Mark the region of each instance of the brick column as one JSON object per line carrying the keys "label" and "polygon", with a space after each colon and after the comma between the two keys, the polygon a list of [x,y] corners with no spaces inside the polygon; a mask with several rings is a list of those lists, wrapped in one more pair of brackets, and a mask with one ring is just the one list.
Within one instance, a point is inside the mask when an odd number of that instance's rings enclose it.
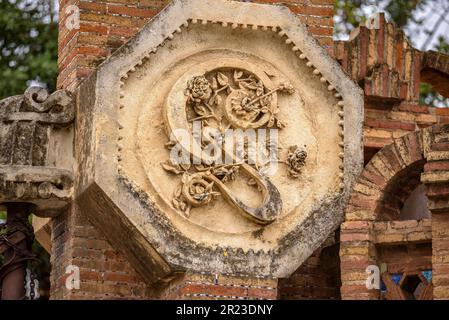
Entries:
{"label": "brick column", "polygon": [[[51,286],[51,293],[50,298],[54,300],[101,299],[147,299],[153,296],[150,287],[146,285],[122,255],[111,247],[101,234],[86,220],[74,204],[66,213],[54,219],[52,223]],[[79,267],[80,287],[71,289],[66,287],[66,279],[71,275],[75,275],[73,269],[66,273],[68,266]]]}
{"label": "brick column", "polygon": [[425,149],[428,162],[425,166],[421,179],[426,184],[427,188],[428,206],[432,214],[432,263],[433,275],[432,279],[434,299],[449,299],[449,125],[438,125],[430,128],[424,138],[427,145]]}
{"label": "brick column", "polygon": [[189,300],[202,299],[215,300],[219,299],[232,300],[272,300],[277,299],[278,289],[277,291],[278,279],[244,277],[242,276],[235,276],[216,274],[198,274],[187,272],[179,278],[171,282],[160,294],[159,299],[180,300]]}
{"label": "brick column", "polygon": [[433,276],[432,280],[433,286],[433,298],[437,300],[440,299],[449,299],[449,211],[442,213],[432,213],[432,262]]}
{"label": "brick column", "polygon": [[[139,31],[141,27],[164,7],[169,4],[171,0],[106,0],[96,1],[74,0],[60,0],[59,44],[58,49],[59,54],[58,63],[59,69],[58,88],[74,89],[82,79],[86,78],[97,66]],[[255,0],[251,2],[269,4],[283,4],[289,7],[292,12],[296,13],[299,19],[308,26],[309,30],[323,46],[333,51],[333,0]],[[74,12],[70,9],[79,7],[79,28],[73,28]]]}
{"label": "brick column", "polygon": [[373,226],[374,222],[370,221],[347,221],[341,225],[340,252],[340,261],[342,283],[341,292],[341,298],[344,300],[379,300],[379,290],[367,288],[366,283],[369,275],[366,271],[366,268],[371,265],[378,266],[376,256],[376,250],[374,242]]}

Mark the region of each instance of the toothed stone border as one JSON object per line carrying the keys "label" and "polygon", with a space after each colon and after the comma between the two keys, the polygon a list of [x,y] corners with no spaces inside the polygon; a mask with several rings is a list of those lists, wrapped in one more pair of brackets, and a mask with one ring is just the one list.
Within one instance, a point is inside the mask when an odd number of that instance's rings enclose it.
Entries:
{"label": "toothed stone border", "polygon": [[[167,266],[160,261],[166,259],[172,270],[189,269],[198,271],[214,268],[219,272],[232,272],[256,275],[269,275],[275,277],[287,277],[318,248],[328,235],[336,229],[343,220],[343,210],[347,202],[354,181],[363,167],[363,92],[344,72],[341,67],[312,36],[294,14],[285,7],[224,0],[175,0],[151,20],[139,33],[101,64],[91,79],[95,86],[90,89],[95,93],[92,118],[85,120],[91,131],[85,138],[92,138],[85,147],[93,153],[83,161],[80,177],[80,195],[86,208],[92,206],[97,211],[87,210],[89,215],[99,228],[111,230],[106,234],[111,242],[127,254],[128,258],[147,281],[158,281],[163,273],[167,274]],[[337,93],[344,106],[340,117],[344,117],[342,156],[344,172],[343,181],[343,192],[322,203],[303,222],[281,240],[277,249],[269,255],[249,254],[244,261],[228,256],[225,265],[216,251],[207,250],[211,258],[211,264],[206,266],[199,256],[179,257],[179,250],[185,239],[167,238],[167,221],[162,221],[154,207],[150,210],[131,194],[123,183],[123,179],[117,173],[121,165],[116,161],[117,151],[117,140],[121,138],[118,127],[119,81],[129,70],[130,65],[135,66],[152,50],[165,43],[170,35],[189,19],[212,21],[227,21],[225,27],[236,25],[257,26],[277,26],[276,32],[284,31],[292,41],[291,45],[307,62],[321,73],[320,77],[328,83],[328,89]],[[128,228],[138,228],[140,234],[129,234],[130,238],[136,246],[131,250],[113,239],[118,223],[106,218],[112,215]],[[151,216],[153,223],[145,224],[145,231],[127,216],[125,210]],[[91,189],[103,201],[98,203],[93,195],[88,194]],[[206,248],[196,244],[195,250],[205,252]],[[164,245],[163,254],[153,252]],[[101,139],[106,133],[110,139]],[[125,206],[123,211],[119,206]]]}

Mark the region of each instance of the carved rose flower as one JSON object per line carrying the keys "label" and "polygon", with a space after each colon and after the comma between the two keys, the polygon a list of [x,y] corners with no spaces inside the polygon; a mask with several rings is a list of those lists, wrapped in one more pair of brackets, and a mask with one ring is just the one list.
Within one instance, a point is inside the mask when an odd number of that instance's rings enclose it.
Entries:
{"label": "carved rose flower", "polygon": [[232,108],[236,113],[237,115],[242,116],[246,115],[249,113],[256,113],[262,110],[260,110],[261,106],[259,102],[254,103],[253,100],[248,93],[242,90],[241,89],[238,93],[237,97],[233,98],[231,102]]}
{"label": "carved rose flower", "polygon": [[290,146],[289,151],[287,159],[287,163],[289,167],[289,174],[294,178],[298,177],[300,172],[301,172],[302,167],[305,165],[305,161],[307,157],[307,153],[305,149],[297,146]]}
{"label": "carved rose flower", "polygon": [[210,99],[212,92],[211,84],[209,82],[204,76],[197,76],[188,82],[186,94],[187,93],[193,101],[198,102],[204,101]]}

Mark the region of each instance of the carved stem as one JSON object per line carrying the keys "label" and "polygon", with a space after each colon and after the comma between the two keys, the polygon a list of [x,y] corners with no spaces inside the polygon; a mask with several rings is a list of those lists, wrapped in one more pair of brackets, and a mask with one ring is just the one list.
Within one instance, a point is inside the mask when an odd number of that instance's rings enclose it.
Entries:
{"label": "carved stem", "polygon": [[249,102],[248,106],[250,106],[262,99],[266,97],[271,95],[280,90],[280,87],[277,87],[279,88],[274,89],[267,93],[263,95],[256,98]]}

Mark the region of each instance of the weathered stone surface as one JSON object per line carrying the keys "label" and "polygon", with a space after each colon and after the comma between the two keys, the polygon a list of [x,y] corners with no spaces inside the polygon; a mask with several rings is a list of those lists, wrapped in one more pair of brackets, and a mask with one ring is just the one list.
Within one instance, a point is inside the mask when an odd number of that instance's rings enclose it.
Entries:
{"label": "weathered stone surface", "polygon": [[73,144],[73,130],[70,126],[74,119],[75,104],[71,93],[64,91],[58,91],[49,96],[45,89],[30,86],[23,95],[6,98],[0,102],[0,203],[11,202],[29,202],[35,205],[34,214],[41,216],[55,216],[71,201],[73,192],[73,158],[72,154]]}
{"label": "weathered stone surface", "polygon": [[[135,268],[149,281],[157,281],[177,270],[185,270],[278,277],[288,276],[313,252],[342,221],[342,212],[351,186],[362,165],[362,138],[363,101],[360,90],[344,73],[286,8],[218,0],[186,1],[175,1],[156,17],[134,38],[111,57],[80,87],[77,124],[77,159],[79,163],[78,204],[98,229],[102,230],[113,244],[125,252]],[[254,178],[265,194],[250,186],[239,175],[228,190],[212,175],[204,178],[214,180],[222,197],[209,202],[204,206],[190,199],[193,208],[188,214],[178,202],[173,202],[173,194],[180,182],[180,177],[166,172],[161,164],[170,157],[165,145],[169,140],[168,133],[180,126],[189,129],[186,113],[189,106],[184,91],[188,88],[193,98],[209,97],[206,86],[200,96],[194,86],[189,88],[189,80],[204,76],[211,84],[214,77],[223,88],[230,82],[233,87],[240,78],[252,76],[261,81],[265,94],[271,97],[267,109],[286,125],[279,133],[282,157],[288,165],[280,164],[277,173],[268,179],[247,165],[242,165],[240,171]],[[226,117],[233,127],[241,128],[270,126],[272,119],[262,116],[250,124],[227,112]],[[226,100],[233,94],[229,92],[215,108],[227,108]],[[291,145],[305,146],[307,156],[290,148]],[[291,92],[283,93],[287,83],[291,86]]]}

